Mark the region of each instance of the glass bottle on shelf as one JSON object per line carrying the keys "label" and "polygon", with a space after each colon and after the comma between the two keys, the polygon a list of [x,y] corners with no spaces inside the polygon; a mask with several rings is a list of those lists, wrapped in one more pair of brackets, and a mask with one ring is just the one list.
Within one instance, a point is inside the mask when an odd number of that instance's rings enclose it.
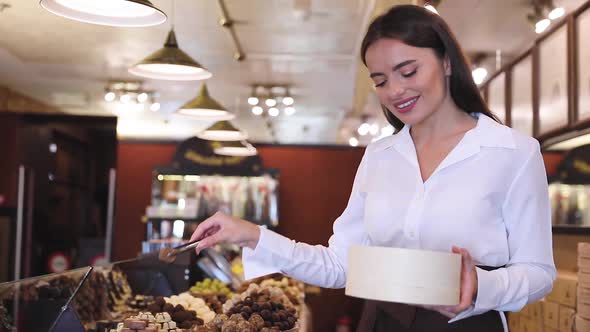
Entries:
{"label": "glass bottle on shelf", "polygon": [[219,190],[220,184],[219,185],[220,179],[216,177],[211,180],[209,184],[208,190],[209,194],[207,202],[208,206],[208,213],[207,217],[212,215],[219,211],[221,201],[219,196],[220,194]]}
{"label": "glass bottle on shelf", "polygon": [[566,219],[566,223],[569,225],[574,225],[578,224],[580,219],[581,219],[580,211],[578,207],[578,199],[577,190],[575,186],[572,186],[569,195],[568,207]]}
{"label": "glass bottle on shelf", "polygon": [[252,186],[253,188],[251,181],[250,182],[246,188],[246,198],[244,206],[244,219],[254,222],[255,222],[255,203],[252,192]]}
{"label": "glass bottle on shelf", "polygon": [[269,194],[269,191],[267,187],[263,186],[261,186],[260,190],[262,197],[261,208],[261,212],[260,223],[263,225],[271,226],[271,216],[270,218],[271,213],[270,209],[271,209]]}
{"label": "glass bottle on shelf", "polygon": [[247,188],[247,182],[245,185],[246,178],[242,178],[240,179],[236,179],[236,182],[231,194],[232,210],[233,215],[239,218],[244,218],[246,195],[245,188]]}
{"label": "glass bottle on shelf", "polygon": [[199,195],[197,211],[197,218],[199,219],[203,219],[207,217],[208,217],[207,197],[207,188],[204,184],[199,187]]}

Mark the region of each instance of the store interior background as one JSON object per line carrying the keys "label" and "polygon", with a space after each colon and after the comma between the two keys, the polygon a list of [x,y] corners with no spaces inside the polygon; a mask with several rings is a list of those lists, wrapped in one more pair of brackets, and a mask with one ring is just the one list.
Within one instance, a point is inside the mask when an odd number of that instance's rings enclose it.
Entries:
{"label": "store interior background", "polygon": [[[237,116],[233,122],[250,136],[248,140],[256,146],[265,167],[280,171],[280,232],[293,239],[313,244],[327,244],[333,222],[344,209],[364,146],[380,134],[386,124],[358,54],[361,38],[370,19],[392,5],[413,1],[357,0],[229,0],[225,2],[245,56],[243,61],[234,60],[235,46],[225,28],[219,25],[220,9],[217,1],[159,0],[152,2],[167,13],[176,13],[160,26],[145,28],[115,28],[83,24],[58,17],[43,10],[36,1],[0,0],[0,159],[0,209],[16,207],[18,166],[36,153],[30,145],[41,141],[24,139],[30,120],[22,118],[22,114],[43,114],[43,123],[51,122],[45,116],[63,120],[69,115],[88,116],[88,125],[106,122],[116,130],[116,140],[103,153],[117,171],[115,217],[112,251],[112,261],[133,258],[140,252],[146,229],[141,221],[149,204],[153,170],[156,166],[169,164],[178,144],[209,126],[210,122],[186,119],[172,113],[198,92],[202,82],[183,82],[143,80],[143,89],[157,91],[158,111],[133,110],[104,101],[105,89],[111,81],[137,80],[126,71],[129,66],[160,47],[173,22],[180,47],[211,71],[214,77],[206,81],[211,95]],[[475,65],[486,67],[490,76],[497,68],[497,50],[501,50],[501,63],[507,64],[533,45],[538,36],[526,16],[531,12],[530,1],[445,0],[436,8],[449,24]],[[344,296],[343,290],[322,290],[321,294],[310,299],[315,331],[329,331],[341,315],[358,316],[360,301]],[[296,114],[263,117],[252,114],[248,99],[255,84],[286,84],[295,100]],[[554,254],[559,269],[576,270],[576,242],[590,240],[590,234],[554,234]],[[555,176],[565,151],[544,152],[545,163],[549,177]],[[588,3],[583,0],[555,0],[555,5],[564,7],[567,14]],[[375,135],[359,136],[356,132],[363,122],[377,123],[381,130]],[[351,137],[357,138],[358,146],[351,146]]]}

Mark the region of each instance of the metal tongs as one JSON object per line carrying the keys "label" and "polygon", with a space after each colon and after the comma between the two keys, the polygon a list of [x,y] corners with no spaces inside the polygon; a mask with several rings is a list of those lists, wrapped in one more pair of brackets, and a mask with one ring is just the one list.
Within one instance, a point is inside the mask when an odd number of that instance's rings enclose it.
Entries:
{"label": "metal tongs", "polygon": [[171,248],[164,248],[159,251],[158,258],[163,261],[169,263],[173,263],[178,255],[196,248],[200,241],[201,240],[196,240]]}

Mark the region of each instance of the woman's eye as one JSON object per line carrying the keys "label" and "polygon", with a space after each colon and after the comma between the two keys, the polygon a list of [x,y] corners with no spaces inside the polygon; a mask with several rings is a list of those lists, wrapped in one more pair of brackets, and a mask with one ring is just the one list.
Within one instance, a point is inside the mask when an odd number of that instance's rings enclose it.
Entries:
{"label": "woman's eye", "polygon": [[381,87],[385,85],[386,81],[382,81],[382,82],[375,83],[375,85],[373,86],[377,87]]}
{"label": "woman's eye", "polygon": [[416,75],[417,69],[415,69],[410,72],[406,73],[402,73],[402,75],[404,78],[408,78],[414,75],[415,73]]}

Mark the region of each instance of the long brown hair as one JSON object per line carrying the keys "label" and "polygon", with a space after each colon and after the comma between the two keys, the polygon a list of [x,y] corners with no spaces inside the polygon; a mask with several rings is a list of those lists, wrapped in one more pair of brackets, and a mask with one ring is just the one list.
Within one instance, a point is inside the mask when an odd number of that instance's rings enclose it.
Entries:
{"label": "long brown hair", "polygon": [[[389,38],[399,40],[410,46],[433,49],[438,58],[442,60],[447,56],[450,62],[451,72],[449,83],[451,98],[460,109],[466,113],[479,112],[499,122],[498,118],[489,110],[472,78],[470,67],[459,44],[448,26],[442,18],[422,7],[413,5],[400,5],[393,7],[386,13],[376,18],[369,27],[361,45],[361,58],[366,66],[365,54],[367,50],[373,43],[382,38]],[[382,104],[383,111],[388,122],[398,131],[405,126],[403,122],[396,117]]]}

